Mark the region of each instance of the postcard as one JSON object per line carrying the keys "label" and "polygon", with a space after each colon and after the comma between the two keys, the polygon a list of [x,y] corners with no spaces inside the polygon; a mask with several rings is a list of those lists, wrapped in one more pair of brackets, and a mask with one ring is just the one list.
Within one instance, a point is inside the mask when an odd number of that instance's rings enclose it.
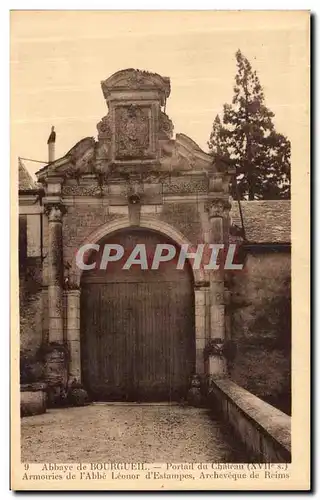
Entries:
{"label": "postcard", "polygon": [[16,491],[45,490],[310,490],[310,476],[309,188],[310,168],[309,129],[310,11],[21,11],[11,11],[11,488]]}

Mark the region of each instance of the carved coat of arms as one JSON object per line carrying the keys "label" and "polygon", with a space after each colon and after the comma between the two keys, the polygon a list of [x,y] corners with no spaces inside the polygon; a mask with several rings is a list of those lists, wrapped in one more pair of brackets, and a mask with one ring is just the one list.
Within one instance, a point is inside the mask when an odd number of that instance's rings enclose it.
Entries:
{"label": "carved coat of arms", "polygon": [[119,107],[116,111],[116,134],[117,156],[120,158],[145,156],[149,146],[149,124],[148,109],[138,106],[132,105],[128,107]]}

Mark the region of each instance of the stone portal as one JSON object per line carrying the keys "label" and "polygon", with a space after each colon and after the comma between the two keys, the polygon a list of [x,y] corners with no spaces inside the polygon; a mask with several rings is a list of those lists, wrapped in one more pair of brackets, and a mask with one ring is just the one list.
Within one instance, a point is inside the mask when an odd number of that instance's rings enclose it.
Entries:
{"label": "stone portal", "polygon": [[[122,390],[131,398],[149,396],[152,384],[160,384],[154,393],[169,398],[185,389],[188,379],[196,393],[203,384],[206,388],[210,379],[224,377],[227,372],[224,350],[227,320],[225,307],[226,283],[223,272],[194,271],[191,281],[187,272],[179,278],[173,268],[156,287],[155,278],[135,275],[131,286],[124,279],[120,288],[106,273],[103,283],[97,284],[98,274],[81,276],[75,257],[77,251],[84,243],[96,243],[122,229],[128,238],[140,230],[156,231],[158,238],[166,237],[178,245],[187,244],[190,251],[199,243],[229,243],[229,181],[233,171],[225,164],[217,163],[186,135],[173,133],[173,125],[164,108],[170,93],[170,80],[155,73],[131,69],[116,72],[101,84],[109,112],[98,122],[98,140],[91,137],[82,139],[64,157],[52,162],[37,173],[45,191],[44,203],[48,219],[44,226],[44,251],[49,257],[44,263],[44,310],[49,318],[48,342],[65,346],[68,357],[67,381],[83,381],[96,394],[104,390],[118,398]],[[165,328],[156,335],[157,311],[163,319]],[[156,367],[156,352],[160,353],[161,363]],[[86,305],[94,296],[95,300],[88,309]],[[84,332],[83,342],[80,342],[80,332]],[[147,305],[148,312],[138,308]],[[180,341],[182,351],[178,356]],[[170,293],[164,293],[169,285]],[[173,381],[170,389],[168,380]]]}

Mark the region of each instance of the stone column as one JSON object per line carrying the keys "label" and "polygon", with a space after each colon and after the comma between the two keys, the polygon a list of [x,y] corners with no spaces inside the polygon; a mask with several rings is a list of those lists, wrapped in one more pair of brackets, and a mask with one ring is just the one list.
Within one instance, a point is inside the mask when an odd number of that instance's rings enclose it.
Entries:
{"label": "stone column", "polygon": [[65,394],[68,376],[66,347],[64,343],[63,320],[63,259],[62,250],[63,246],[62,237],[62,218],[65,212],[65,207],[58,201],[50,202],[45,203],[45,212],[48,217],[48,324],[48,343],[46,347],[46,379],[48,386],[49,405],[53,405],[61,401]]}
{"label": "stone column", "polygon": [[195,284],[195,331],[196,353],[196,373],[200,376],[204,376],[204,363],[203,354],[205,346],[206,340],[206,288],[200,284]]}
{"label": "stone column", "polygon": [[63,245],[62,238],[62,218],[65,212],[64,206],[60,203],[50,203],[45,206],[45,213],[47,214],[49,223],[48,226],[48,305],[49,315],[48,319],[49,323],[49,343],[63,343],[64,340],[63,335],[63,264],[62,249]]}
{"label": "stone column", "polygon": [[190,388],[188,392],[188,403],[194,406],[201,406],[203,402],[203,395],[206,388],[206,370],[204,356],[204,351],[208,334],[207,308],[208,294],[208,287],[206,282],[195,283],[195,361],[195,372],[190,383]]}
{"label": "stone column", "polygon": [[80,292],[79,288],[74,287],[66,291],[67,309],[67,338],[70,356],[69,369],[69,383],[78,382],[76,383],[81,383],[81,369],[80,346]]}
{"label": "stone column", "polygon": [[208,350],[210,354],[208,359],[209,365],[209,374],[213,377],[223,377],[227,375],[227,367],[226,360],[223,354],[223,346],[225,339],[225,318],[224,289],[224,283],[221,271],[212,271],[210,278],[210,296],[211,300],[210,311],[210,333],[209,348]]}
{"label": "stone column", "polygon": [[[211,378],[220,378],[227,375],[227,365],[226,360],[223,354],[223,346],[225,339],[225,315],[224,292],[224,271],[220,269],[218,270],[210,270],[210,338],[207,345],[207,357],[209,376]],[[224,243],[224,233],[223,220],[225,207],[225,203],[223,199],[212,199],[209,205],[209,217],[211,228],[211,242],[216,244],[219,243]]]}

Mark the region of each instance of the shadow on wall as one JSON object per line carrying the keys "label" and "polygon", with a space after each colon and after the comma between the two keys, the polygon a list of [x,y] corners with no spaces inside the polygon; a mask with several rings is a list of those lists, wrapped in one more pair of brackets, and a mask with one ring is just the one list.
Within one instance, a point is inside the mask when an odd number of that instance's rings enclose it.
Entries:
{"label": "shadow on wall", "polygon": [[20,264],[19,269],[19,304],[20,326],[20,344],[22,350],[31,350],[34,354],[41,344],[42,340],[42,264],[40,258],[34,258],[30,257]]}
{"label": "shadow on wall", "polygon": [[230,376],[238,384],[262,399],[290,415],[291,411],[291,292],[290,255],[276,255],[265,256],[249,256],[247,275],[237,276],[234,282],[234,292],[232,298],[232,337],[237,345],[237,353],[235,359],[230,365]]}

